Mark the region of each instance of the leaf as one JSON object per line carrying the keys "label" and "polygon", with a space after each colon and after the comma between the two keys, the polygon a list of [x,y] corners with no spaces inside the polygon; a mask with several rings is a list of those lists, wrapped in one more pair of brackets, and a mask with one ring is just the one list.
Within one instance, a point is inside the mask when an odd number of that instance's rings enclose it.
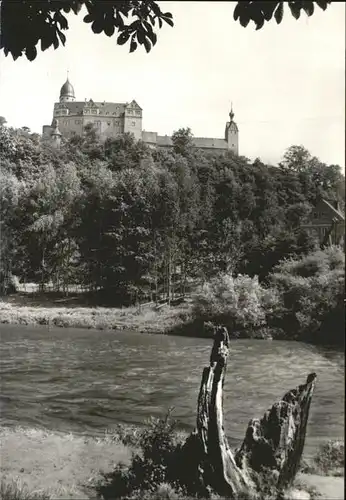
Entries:
{"label": "leaf", "polygon": [[241,14],[243,10],[243,7],[241,3],[239,2],[238,2],[234,10],[233,17],[236,22],[240,17]]}
{"label": "leaf", "polygon": [[137,38],[139,43],[142,44],[145,42],[145,35],[142,29],[141,29],[139,30],[138,30],[137,34]]}
{"label": "leaf", "polygon": [[295,18],[295,19],[299,19],[301,10],[301,7],[296,4],[297,3],[289,2],[289,6],[292,14]]}
{"label": "leaf", "polygon": [[114,25],[110,24],[108,24],[104,29],[105,34],[110,37],[114,34],[115,30],[115,29]]}
{"label": "leaf", "polygon": [[22,51],[20,50],[16,50],[12,49],[11,51],[12,55],[14,61],[19,57],[22,55]]}
{"label": "leaf", "polygon": [[174,26],[174,23],[172,19],[163,17],[163,19],[166,23],[172,27]]}
{"label": "leaf", "polygon": [[258,30],[262,28],[264,24],[264,16],[261,20],[256,23],[256,30]]}
{"label": "leaf", "polygon": [[37,55],[37,51],[35,46],[30,46],[25,49],[26,56],[29,61],[33,61],[35,59]]}
{"label": "leaf", "polygon": [[90,23],[94,21],[93,15],[92,17],[90,14],[87,14],[83,19],[84,22],[86,23]]}
{"label": "leaf", "polygon": [[277,23],[278,24],[280,24],[282,21],[283,17],[284,7],[283,2],[280,2],[275,12],[274,16]]}
{"label": "leaf", "polygon": [[71,7],[73,11],[76,15],[79,13],[82,8],[83,2],[81,1],[76,1],[78,2],[74,2]]}
{"label": "leaf", "polygon": [[56,12],[54,15],[54,20],[57,22],[59,22],[61,29],[65,29],[64,30],[68,29],[68,24],[67,20],[60,12]]}
{"label": "leaf", "polygon": [[158,18],[159,28],[162,28],[163,22],[162,24],[162,19],[160,18]]}
{"label": "leaf", "polygon": [[144,25],[146,29],[149,34],[153,32],[153,30],[152,26],[148,21],[144,20],[143,21],[143,25]]}
{"label": "leaf", "polygon": [[62,44],[65,45],[66,40],[66,36],[59,30],[57,28],[57,33],[59,37]]}
{"label": "leaf", "polygon": [[262,8],[261,9],[264,16],[264,18],[266,21],[270,21],[274,13],[276,7],[279,2],[271,1],[267,1],[265,2],[261,2],[262,6]]}
{"label": "leaf", "polygon": [[49,48],[52,44],[52,40],[50,38],[50,33],[49,36],[42,36],[41,41],[41,50],[44,51]]}
{"label": "leaf", "polygon": [[330,2],[328,2],[324,0],[317,0],[316,3],[322,10],[326,10],[327,7]]}
{"label": "leaf", "polygon": [[250,16],[249,18],[248,13],[243,12],[239,18],[239,19],[241,26],[246,27],[248,25],[250,21]]}
{"label": "leaf", "polygon": [[258,30],[262,28],[264,24],[264,17],[262,12],[260,11],[254,11],[252,14],[252,20],[255,22],[256,26],[256,30]]}
{"label": "leaf", "polygon": [[157,36],[153,31],[152,33],[148,35],[151,41],[153,46],[155,46],[157,41]]}
{"label": "leaf", "polygon": [[123,20],[118,11],[117,13],[116,11],[115,24],[120,30],[124,30],[123,29],[125,25]]}
{"label": "leaf", "polygon": [[124,31],[119,35],[117,39],[117,43],[118,45],[122,45],[126,43],[128,40],[130,36],[130,33],[128,31]]}
{"label": "leaf", "polygon": [[148,38],[146,36],[144,39],[144,45],[147,53],[149,53],[151,49],[151,44]]}
{"label": "leaf", "polygon": [[55,32],[53,39],[53,44],[55,51],[59,46],[59,41]]}
{"label": "leaf", "polygon": [[314,11],[314,7],[313,2],[307,1],[303,1],[302,3],[302,7],[308,16],[309,16],[313,15]]}
{"label": "leaf", "polygon": [[134,36],[131,40],[130,49],[130,53],[134,52],[137,48],[138,45],[135,39],[134,40]]}
{"label": "leaf", "polygon": [[103,30],[104,29],[103,22],[101,19],[98,19],[94,21],[92,25],[92,31],[97,34],[101,33]]}

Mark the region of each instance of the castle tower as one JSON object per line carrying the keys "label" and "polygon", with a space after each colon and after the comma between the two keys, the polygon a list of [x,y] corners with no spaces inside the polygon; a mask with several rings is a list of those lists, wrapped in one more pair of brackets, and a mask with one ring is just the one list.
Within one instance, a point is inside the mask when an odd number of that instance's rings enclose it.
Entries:
{"label": "castle tower", "polygon": [[61,133],[58,126],[58,122],[57,119],[53,119],[52,123],[51,128],[52,129],[50,135],[51,139],[51,143],[53,147],[58,148],[60,147],[62,134]]}
{"label": "castle tower", "polygon": [[129,133],[133,134],[136,140],[142,139],[142,110],[135,100],[131,101],[133,102],[125,104],[124,117],[124,133]]}
{"label": "castle tower", "polygon": [[230,121],[226,123],[225,134],[225,139],[228,145],[228,149],[232,151],[237,155],[239,154],[239,132],[238,127],[234,120],[234,115],[233,108],[231,105],[231,110],[229,114],[230,120]]}
{"label": "castle tower", "polygon": [[61,87],[60,94],[60,102],[71,102],[75,101],[75,96],[74,89],[70,82],[69,81],[68,76],[67,79],[63,86]]}

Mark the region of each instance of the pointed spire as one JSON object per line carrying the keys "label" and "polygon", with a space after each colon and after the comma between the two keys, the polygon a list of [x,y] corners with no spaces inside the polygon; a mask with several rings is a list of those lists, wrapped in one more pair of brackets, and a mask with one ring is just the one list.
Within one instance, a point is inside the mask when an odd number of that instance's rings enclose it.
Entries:
{"label": "pointed spire", "polygon": [[230,118],[231,123],[232,122],[234,117],[233,107],[233,103],[231,101],[231,110],[229,114]]}

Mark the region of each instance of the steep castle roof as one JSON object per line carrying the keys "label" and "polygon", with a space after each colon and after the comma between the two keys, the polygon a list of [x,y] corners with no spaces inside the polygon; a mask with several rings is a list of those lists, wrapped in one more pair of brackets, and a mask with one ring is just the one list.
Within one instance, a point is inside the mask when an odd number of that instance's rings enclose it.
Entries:
{"label": "steep castle roof", "polygon": [[[213,138],[193,137],[192,140],[194,146],[198,148],[217,149],[224,149],[224,150],[228,149],[227,142],[223,139],[217,138]],[[163,147],[169,147],[169,146],[173,147],[173,142],[171,136],[161,136],[157,135],[157,145]]]}
{"label": "steep castle roof", "polygon": [[[61,103],[56,103],[54,108],[65,108],[69,110],[69,115],[82,115],[84,110],[89,108],[96,109],[97,107],[99,115],[106,115],[121,116],[125,111],[128,106],[124,103],[102,102],[96,102],[89,100],[91,101],[73,101]],[[137,109],[141,109],[138,105]]]}

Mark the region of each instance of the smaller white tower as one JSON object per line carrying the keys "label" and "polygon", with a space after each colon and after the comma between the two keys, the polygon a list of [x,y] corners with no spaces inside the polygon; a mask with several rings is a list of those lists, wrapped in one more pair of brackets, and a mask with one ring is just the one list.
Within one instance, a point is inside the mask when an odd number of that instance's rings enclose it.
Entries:
{"label": "smaller white tower", "polygon": [[225,134],[225,139],[228,145],[228,149],[232,151],[237,155],[239,154],[239,132],[238,127],[234,120],[234,115],[233,108],[231,105],[231,110],[229,114],[230,120],[230,121],[226,123]]}

